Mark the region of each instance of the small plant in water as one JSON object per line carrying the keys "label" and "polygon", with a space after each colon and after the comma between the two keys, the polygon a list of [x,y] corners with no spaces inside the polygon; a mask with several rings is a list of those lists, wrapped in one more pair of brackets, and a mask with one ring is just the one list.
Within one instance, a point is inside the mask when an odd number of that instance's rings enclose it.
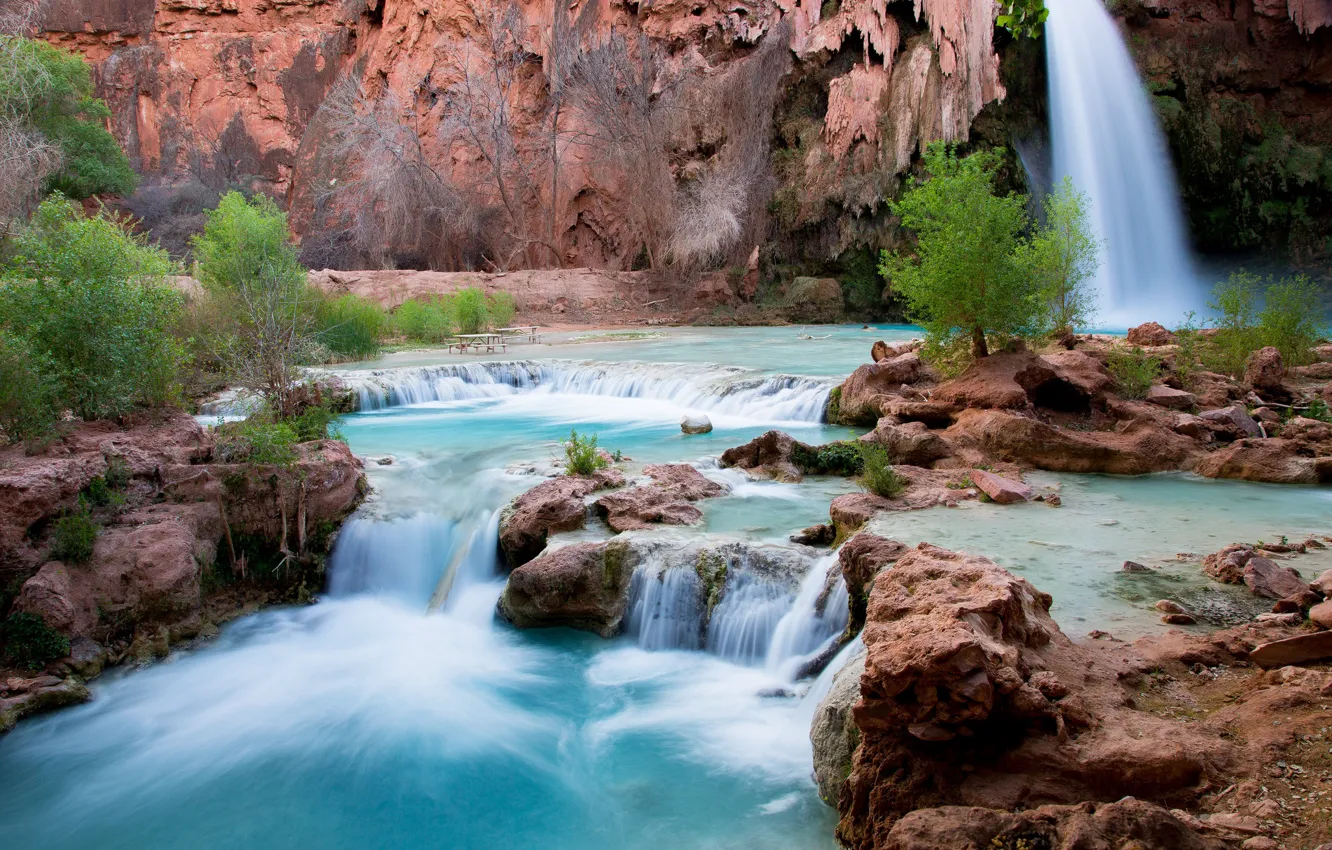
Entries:
{"label": "small plant in water", "polygon": [[891,499],[900,496],[906,487],[906,479],[892,467],[888,453],[880,446],[867,446],[862,450],[863,466],[859,482],[868,491],[881,497]]}
{"label": "small plant in water", "polygon": [[1128,398],[1139,399],[1145,398],[1153,382],[1160,373],[1162,363],[1159,358],[1146,354],[1141,348],[1136,346],[1126,351],[1117,349],[1111,352],[1107,361],[1107,367],[1123,395]]}
{"label": "small plant in water", "polygon": [[598,436],[594,434],[580,436],[576,430],[572,430],[570,438],[562,443],[564,449],[566,461],[565,467],[568,474],[583,476],[590,475],[608,466],[608,461],[598,448]]}

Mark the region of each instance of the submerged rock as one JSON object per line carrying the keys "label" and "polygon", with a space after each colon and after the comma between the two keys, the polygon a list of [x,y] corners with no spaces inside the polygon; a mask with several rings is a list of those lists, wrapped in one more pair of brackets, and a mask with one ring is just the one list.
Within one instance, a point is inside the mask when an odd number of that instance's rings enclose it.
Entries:
{"label": "submerged rock", "polygon": [[740,446],[728,449],[722,453],[720,460],[723,467],[744,469],[757,477],[772,478],[779,481],[796,482],[802,480],[803,475],[791,458],[797,442],[789,435],[781,431],[771,430]]}
{"label": "submerged rock", "polygon": [[1011,504],[1030,500],[1033,494],[1032,488],[1020,482],[1011,480],[987,471],[979,469],[972,469],[969,474],[972,483],[996,503],[1003,504]]}
{"label": "submerged rock", "polygon": [[691,435],[710,433],[713,429],[712,423],[708,417],[703,415],[687,415],[681,419],[680,427],[683,433]]}

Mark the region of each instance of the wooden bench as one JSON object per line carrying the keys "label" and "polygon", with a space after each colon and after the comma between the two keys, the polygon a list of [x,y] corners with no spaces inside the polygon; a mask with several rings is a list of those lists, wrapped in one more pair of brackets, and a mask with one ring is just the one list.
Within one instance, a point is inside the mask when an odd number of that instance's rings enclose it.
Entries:
{"label": "wooden bench", "polygon": [[488,353],[495,353],[497,349],[501,351],[506,351],[506,343],[502,335],[498,333],[481,333],[477,334],[458,334],[454,341],[450,342],[448,348],[450,352],[456,347],[459,353],[465,353],[470,348],[473,354]]}
{"label": "wooden bench", "polygon": [[539,326],[514,326],[516,327],[501,328],[497,331],[502,335],[506,334],[520,338],[525,337],[529,343],[538,343],[540,340],[540,336],[537,332]]}

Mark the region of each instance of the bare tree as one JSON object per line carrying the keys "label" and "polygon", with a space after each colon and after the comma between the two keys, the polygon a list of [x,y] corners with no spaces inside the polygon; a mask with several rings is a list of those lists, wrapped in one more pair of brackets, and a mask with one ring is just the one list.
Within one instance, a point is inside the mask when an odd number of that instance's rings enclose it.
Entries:
{"label": "bare tree", "polygon": [[569,74],[575,107],[583,114],[587,126],[595,128],[577,142],[590,152],[593,163],[616,174],[622,213],[642,239],[650,268],[658,268],[676,216],[677,192],[669,161],[670,122],[668,113],[674,108],[673,91],[665,84],[662,57],[644,35],[633,42],[615,32],[577,57]]}
{"label": "bare tree", "polygon": [[46,69],[37,59],[37,43],[27,38],[36,30],[44,4],[38,0],[0,0],[0,173],[6,176],[0,183],[0,239],[7,233],[13,221],[26,215],[40,197],[45,180],[61,166],[61,152],[58,146],[29,123],[29,115],[34,105],[46,97],[53,83]]}

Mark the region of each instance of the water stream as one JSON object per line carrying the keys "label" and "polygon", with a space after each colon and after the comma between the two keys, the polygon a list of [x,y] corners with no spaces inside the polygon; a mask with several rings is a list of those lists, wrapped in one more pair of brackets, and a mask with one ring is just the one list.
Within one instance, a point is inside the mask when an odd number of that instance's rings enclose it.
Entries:
{"label": "water stream", "polygon": [[[829,499],[856,486],[838,478],[793,484],[750,481],[714,462],[721,451],[776,425],[811,443],[853,435],[807,416],[828,386],[824,364],[863,362],[870,337],[856,329],[836,329],[830,339],[795,343],[793,328],[692,331],[644,343],[526,349],[513,365],[458,369],[399,357],[346,377],[380,393],[461,377],[457,386],[499,391],[412,398],[348,417],[342,431],[358,455],[394,461],[366,464],[376,495],[340,532],[325,599],[312,607],[265,611],[227,625],[219,639],[145,669],[113,671],[94,684],[94,702],[26,722],[0,740],[0,819],[8,845],[26,848],[456,848],[832,850],[835,815],[814,793],[808,727],[815,699],[830,686],[832,667],[812,683],[793,681],[803,661],[825,650],[845,625],[846,595],[832,555],[787,544],[789,533],[826,518]],[[885,517],[879,531],[991,555],[1055,596],[1057,616],[1074,636],[1100,626],[1126,636],[1159,627],[1149,599],[1119,586],[1119,565],[1126,557],[1155,563],[1181,551],[1207,551],[1229,541],[1317,529],[1332,508],[1326,491],[1201,481],[1185,476],[1127,479],[1048,475],[1039,483],[1063,485],[1065,507],[977,505]],[[656,546],[635,571],[626,634],[613,640],[561,630],[518,632],[494,619],[503,580],[496,554],[497,513],[507,500],[538,482],[573,426],[641,463],[686,460],[731,490],[705,503],[702,527],[634,533]],[[695,567],[701,545],[726,564],[725,594],[713,599]],[[677,426],[684,411],[706,412],[717,427],[711,434],[685,437]],[[1181,564],[1178,587],[1205,584]],[[728,387],[777,387],[743,397]],[[607,535],[594,528],[555,541]],[[528,384],[507,380],[514,374],[542,376]]]}

